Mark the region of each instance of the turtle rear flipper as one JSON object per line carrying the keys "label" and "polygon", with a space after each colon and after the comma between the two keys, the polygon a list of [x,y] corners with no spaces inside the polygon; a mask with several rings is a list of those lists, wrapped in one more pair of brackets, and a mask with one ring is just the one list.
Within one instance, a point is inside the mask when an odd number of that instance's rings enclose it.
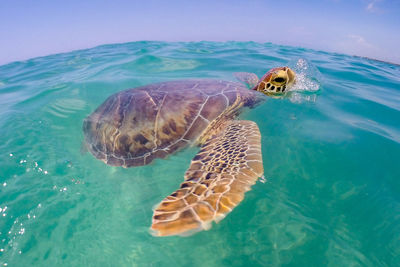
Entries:
{"label": "turtle rear flipper", "polygon": [[252,73],[244,72],[238,72],[234,73],[234,75],[236,78],[238,80],[244,83],[251,89],[255,87],[258,84],[259,80],[259,79],[256,74]]}
{"label": "turtle rear flipper", "polygon": [[185,174],[185,180],[176,191],[167,197],[155,208],[151,229],[153,234],[157,236],[180,235],[188,235],[195,232],[210,229],[212,221],[218,222],[222,219],[236,206],[243,200],[245,192],[249,190],[251,185],[255,184],[256,180],[263,175],[263,169],[259,129],[253,121],[232,121],[221,131],[207,140],[202,146],[200,151],[193,159],[189,168]]}

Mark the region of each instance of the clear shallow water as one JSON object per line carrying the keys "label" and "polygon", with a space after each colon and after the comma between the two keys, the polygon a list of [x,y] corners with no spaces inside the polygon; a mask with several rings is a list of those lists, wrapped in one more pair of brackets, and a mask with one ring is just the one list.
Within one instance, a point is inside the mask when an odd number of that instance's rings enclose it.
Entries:
{"label": "clear shallow water", "polygon": [[[243,43],[181,43],[137,42],[117,45],[107,45],[85,50],[39,58],[0,66],[0,262],[9,266],[277,266],[400,266],[400,67],[380,62],[337,54],[269,44]],[[240,71],[253,72],[260,76],[271,67],[298,63],[298,59],[305,60],[320,71],[319,83],[321,90],[311,98],[270,99],[258,108],[246,113],[242,117],[258,122],[263,138],[263,154],[266,183],[257,183],[238,207],[223,220],[209,230],[185,238],[179,237],[157,238],[150,235],[148,229],[151,223],[152,207],[177,188],[190,161],[197,149],[190,148],[165,160],[157,160],[149,166],[126,169],[107,166],[89,154],[81,154],[82,120],[110,95],[121,90],[155,82],[186,78],[211,78],[234,80],[233,73]]]}

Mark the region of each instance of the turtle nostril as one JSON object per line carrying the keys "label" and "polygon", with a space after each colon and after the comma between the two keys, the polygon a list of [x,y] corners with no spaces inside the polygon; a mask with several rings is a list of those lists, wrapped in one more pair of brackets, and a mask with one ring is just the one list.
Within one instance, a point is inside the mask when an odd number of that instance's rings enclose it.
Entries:
{"label": "turtle nostril", "polygon": [[280,77],[276,78],[275,77],[274,81],[280,83],[284,82],[286,80],[284,78]]}

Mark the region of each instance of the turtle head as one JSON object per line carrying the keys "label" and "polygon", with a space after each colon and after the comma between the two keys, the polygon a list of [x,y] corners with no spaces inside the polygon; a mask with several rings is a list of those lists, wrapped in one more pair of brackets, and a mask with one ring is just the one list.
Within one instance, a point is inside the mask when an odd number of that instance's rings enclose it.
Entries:
{"label": "turtle head", "polygon": [[262,77],[260,81],[253,89],[269,95],[284,93],[287,89],[289,87],[295,83],[295,76],[296,76],[295,72],[288,67],[277,67],[279,68],[274,68],[270,70]]}

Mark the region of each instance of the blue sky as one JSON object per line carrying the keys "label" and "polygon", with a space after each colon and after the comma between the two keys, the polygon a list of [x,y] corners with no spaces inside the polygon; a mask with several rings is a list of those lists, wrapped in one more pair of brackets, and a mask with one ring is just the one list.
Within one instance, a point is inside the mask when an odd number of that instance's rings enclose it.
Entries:
{"label": "blue sky", "polygon": [[96,46],[101,44],[118,43],[142,40],[188,41],[225,41],[230,40],[268,42],[370,57],[393,62],[400,63],[400,0],[344,0],[294,1],[290,0],[280,1],[256,0],[200,0],[196,1],[158,0],[135,1],[115,0],[105,1],[79,0],[0,0],[0,64],[51,54]]}

